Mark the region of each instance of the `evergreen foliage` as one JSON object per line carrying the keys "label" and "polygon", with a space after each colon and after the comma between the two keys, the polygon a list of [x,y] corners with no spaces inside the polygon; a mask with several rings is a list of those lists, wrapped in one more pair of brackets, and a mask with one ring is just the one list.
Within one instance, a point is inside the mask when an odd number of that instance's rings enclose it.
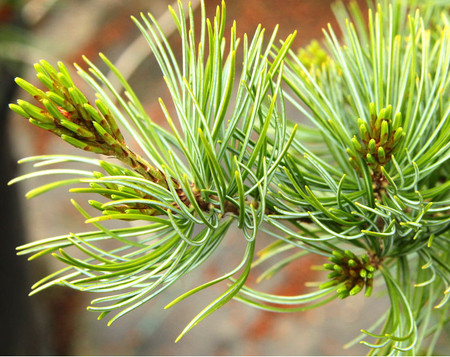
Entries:
{"label": "evergreen foliage", "polygon": [[[164,76],[175,109],[171,112],[161,98],[159,102],[170,129],[165,129],[151,120],[127,81],[104,55],[99,56],[123,86],[116,89],[95,64],[84,57],[88,70],[76,65],[79,76],[95,90],[96,99],[94,104],[76,86],[64,64],[54,67],[43,60],[34,66],[45,91],[17,77],[16,82],[36,100],[35,105],[21,99],[9,108],[77,148],[118,159],[122,164],[82,156],[48,155],[25,158],[20,163],[34,163],[36,171],[14,179],[11,183],[45,175],[66,175],[70,178],[37,187],[26,194],[30,198],[68,184],[72,193],[87,192],[94,198],[87,203],[100,213],[94,217],[73,199],[72,204],[96,230],[53,237],[19,247],[18,254],[31,254],[30,260],[50,253],[67,266],[34,284],[32,295],[55,284],[101,294],[88,308],[113,321],[150,300],[208,259],[217,250],[231,225],[239,227],[247,245],[240,264],[227,273],[188,292],[168,304],[167,308],[210,286],[228,280],[228,289],[195,317],[178,337],[233,298],[268,311],[295,312],[320,306],[336,298],[350,298],[362,291],[369,298],[375,284],[389,296],[390,307],[373,326],[367,327],[359,338],[376,355],[432,353],[438,336],[449,320],[450,274],[450,164],[450,8],[445,1],[394,1],[371,4],[367,19],[356,4],[334,6],[343,34],[340,40],[331,27],[327,28],[323,47],[317,40],[298,52],[291,48],[296,33],[279,42],[276,30],[269,36],[260,26],[252,36],[237,40],[235,23],[225,41],[225,3],[209,21],[201,4],[201,26],[195,29],[192,7],[171,9],[182,43],[180,64],[152,14],[132,19],[148,42]],[[282,272],[283,266],[310,253],[330,258],[322,268],[330,273],[311,293],[297,296],[280,296],[258,291],[245,284],[252,267],[271,258],[276,262],[262,276],[269,277]],[[255,243],[262,230],[274,239],[255,260]],[[289,104],[311,123],[300,124],[287,117],[286,108]],[[104,223],[110,220],[137,221],[130,227],[108,229]],[[132,150],[123,138],[131,135],[140,148]],[[115,241],[116,247],[105,249],[104,241]],[[92,166],[91,170],[78,169],[82,163]],[[242,56],[242,66],[235,63]]]}

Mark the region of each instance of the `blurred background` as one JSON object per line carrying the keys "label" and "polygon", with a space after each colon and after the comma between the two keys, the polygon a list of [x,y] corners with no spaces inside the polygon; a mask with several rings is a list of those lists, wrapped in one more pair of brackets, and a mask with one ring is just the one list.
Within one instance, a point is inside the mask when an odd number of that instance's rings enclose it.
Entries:
{"label": "blurred background", "polygon": [[[57,153],[81,154],[55,136],[34,127],[7,109],[7,104],[27,95],[17,89],[12,79],[18,75],[37,85],[32,64],[44,58],[54,65],[58,59],[69,65],[74,62],[81,63],[83,54],[99,65],[98,52],[104,52],[129,80],[154,121],[162,117],[156,98],[162,97],[169,102],[160,73],[146,43],[130,19],[130,15],[137,15],[141,12],[151,12],[159,21],[175,48],[179,42],[167,12],[167,6],[173,4],[168,0],[11,0],[0,2],[0,146],[1,253],[0,318],[3,331],[0,335],[0,353],[4,355],[219,355],[359,355],[367,353],[361,344],[344,351],[343,345],[356,336],[361,328],[368,328],[387,307],[385,298],[375,297],[369,300],[361,296],[335,302],[315,310],[293,314],[279,314],[263,312],[233,301],[202,322],[175,345],[174,340],[188,322],[207,304],[224,291],[224,285],[216,286],[168,310],[163,310],[164,305],[182,293],[231,269],[241,256],[235,252],[243,249],[243,240],[238,231],[231,231],[221,248],[206,264],[186,277],[162,295],[107,327],[105,321],[97,321],[95,313],[88,312],[85,308],[93,296],[64,288],[54,287],[33,297],[27,297],[32,283],[55,269],[58,265],[52,258],[30,262],[14,254],[15,247],[24,243],[73,231],[77,232],[89,229],[69,202],[66,190],[53,191],[29,201],[22,196],[38,182],[32,180],[10,187],[5,186],[11,178],[31,170],[29,166],[17,166],[16,161],[26,156]],[[251,34],[260,22],[269,32],[280,23],[279,38],[283,38],[293,31],[298,30],[295,47],[307,45],[312,38],[321,38],[323,26],[334,22],[329,0],[227,0],[228,25],[237,20],[238,35]],[[304,292],[304,282],[315,281],[317,272],[310,270],[310,265],[322,263],[319,259],[308,258],[291,264],[278,276],[263,286],[273,293],[291,295]],[[208,16],[213,17],[218,0],[205,0]],[[89,93],[88,88],[79,79],[78,86]],[[193,0],[193,6],[198,8],[199,0]],[[256,274],[251,276],[250,283],[254,282]]]}

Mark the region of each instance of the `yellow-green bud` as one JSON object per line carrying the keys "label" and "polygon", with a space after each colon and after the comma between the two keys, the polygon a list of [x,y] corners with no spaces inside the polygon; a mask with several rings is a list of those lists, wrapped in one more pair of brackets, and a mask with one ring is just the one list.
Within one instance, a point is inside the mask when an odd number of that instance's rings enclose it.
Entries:
{"label": "yellow-green bud", "polygon": [[42,103],[52,117],[58,121],[66,119],[66,117],[59,111],[57,107],[54,103],[47,99],[43,99],[42,102]]}
{"label": "yellow-green bud", "polygon": [[333,280],[329,280],[331,281],[328,281],[319,285],[319,289],[326,289],[336,285],[337,283],[337,281]]}
{"label": "yellow-green bud", "polygon": [[47,76],[41,73],[37,73],[37,75],[36,75],[40,82],[44,84],[44,86],[48,88],[48,89],[52,89],[54,88],[53,83],[53,81]]}
{"label": "yellow-green bud", "polygon": [[95,135],[92,132],[87,129],[76,124],[66,119],[60,119],[60,124],[80,137],[85,138],[89,140],[91,139],[95,139]]}
{"label": "yellow-green bud", "polygon": [[347,148],[346,151],[350,157],[355,158],[356,158],[356,153],[352,150],[349,148]]}
{"label": "yellow-green bud", "polygon": [[71,103],[70,103],[65,99],[57,94],[53,92],[50,91],[46,93],[47,95],[50,99],[51,100],[59,106],[61,107],[68,112],[74,111],[75,109]]}
{"label": "yellow-green bud", "polygon": [[24,80],[21,78],[17,77],[16,79],[15,77],[15,82],[23,89],[38,100],[41,100],[42,98],[46,98],[46,94],[41,90],[37,88],[28,82]]}
{"label": "yellow-green bud", "polygon": [[351,259],[349,259],[348,262],[348,266],[352,267],[352,268],[357,266],[357,264],[355,260]]}
{"label": "yellow-green bud", "polygon": [[347,257],[352,258],[356,258],[355,254],[349,250],[345,250],[344,252]]}
{"label": "yellow-green bud", "polygon": [[375,269],[372,265],[368,264],[365,266],[365,269],[370,272],[374,272],[375,270]]}
{"label": "yellow-green bud", "polygon": [[370,139],[368,129],[365,123],[363,125],[362,123],[359,127],[360,134],[363,140],[365,141],[369,141]]}
{"label": "yellow-green bud", "polygon": [[377,116],[375,104],[371,102],[370,104],[369,102],[369,111],[371,119],[371,121],[375,120],[375,119]]}
{"label": "yellow-green bud", "polygon": [[356,136],[355,134],[351,140],[354,148],[358,153],[362,153],[363,151],[362,147],[359,141]]}
{"label": "yellow-green bud", "polygon": [[10,105],[9,103],[9,108],[16,113],[26,118],[30,118],[30,115],[18,105],[13,103],[11,103]]}
{"label": "yellow-green bud", "polygon": [[395,132],[400,126],[402,121],[402,116],[401,112],[398,112],[395,116],[393,120],[392,128]]}
{"label": "yellow-green bud", "polygon": [[62,136],[61,134],[61,139],[74,146],[81,149],[88,151],[95,152],[93,153],[105,154],[107,153],[104,149],[98,146],[90,145],[82,141],[70,136],[63,134]]}
{"label": "yellow-green bud", "polygon": [[366,155],[366,159],[369,164],[375,165],[377,164],[376,161],[373,156],[369,153]]}
{"label": "yellow-green bud", "polygon": [[333,256],[339,259],[343,259],[344,257],[344,256],[341,252],[337,251],[332,251]]}
{"label": "yellow-green bud", "polygon": [[357,283],[350,291],[349,293],[352,297],[353,296],[359,293],[362,289],[364,285],[364,283],[362,282]]}
{"label": "yellow-green bud", "polygon": [[59,72],[57,74],[57,79],[64,87],[68,88],[72,86],[73,84],[71,82],[70,78],[68,79],[63,73]]}
{"label": "yellow-green bud", "polygon": [[333,279],[341,276],[341,273],[334,271],[329,274],[327,276],[328,279]]}
{"label": "yellow-green bud", "polygon": [[381,145],[378,149],[377,155],[378,153],[378,159],[380,163],[383,163],[385,161],[386,157],[384,148]]}
{"label": "yellow-green bud", "polygon": [[380,142],[381,145],[383,145],[387,142],[389,134],[389,125],[387,121],[385,120],[383,120],[381,124]]}
{"label": "yellow-green bud", "polygon": [[30,117],[29,122],[32,124],[36,126],[45,130],[49,130],[53,131],[56,130],[56,125],[55,127],[54,123],[47,123],[36,120]]}
{"label": "yellow-green bud", "polygon": [[33,105],[25,101],[19,99],[17,102],[18,104],[28,115],[27,117],[30,117],[38,121],[45,123],[53,123],[53,119],[45,114],[45,111],[40,108]]}
{"label": "yellow-green bud", "polygon": [[376,148],[376,143],[375,139],[371,138],[368,144],[369,153],[370,152],[371,154],[375,154]]}
{"label": "yellow-green bud", "polygon": [[69,93],[69,94],[75,104],[83,105],[88,102],[87,98],[83,95],[79,89],[75,87],[71,87],[68,89]]}
{"label": "yellow-green bud", "polygon": [[95,208],[99,210],[103,211],[103,207],[102,209],[103,204],[100,202],[94,200],[90,200],[88,201],[89,205],[90,205]]}
{"label": "yellow-green bud", "polygon": [[63,62],[59,61],[57,63],[58,70],[59,68],[60,73],[62,73],[65,79],[69,84],[67,87],[74,86],[74,84],[68,71],[66,67]]}
{"label": "yellow-green bud", "polygon": [[365,294],[364,293],[365,297],[370,297],[372,293],[373,287],[373,286],[366,285]]}
{"label": "yellow-green bud", "polygon": [[40,60],[39,62],[40,63],[35,65],[36,68],[36,65],[40,65],[46,71],[50,77],[55,77],[56,80],[57,73],[56,69],[46,61],[44,60]]}
{"label": "yellow-green bud", "polygon": [[401,138],[406,134],[403,131],[402,127],[400,127],[395,131],[394,138],[394,143],[396,143],[401,140]]}

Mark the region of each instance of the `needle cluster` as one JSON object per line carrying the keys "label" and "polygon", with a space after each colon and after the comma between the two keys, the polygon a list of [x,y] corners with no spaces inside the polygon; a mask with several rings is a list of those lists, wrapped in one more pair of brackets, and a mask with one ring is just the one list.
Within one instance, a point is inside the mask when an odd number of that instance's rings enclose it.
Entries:
{"label": "needle cluster", "polygon": [[[217,8],[216,17],[207,20],[202,3],[200,25],[196,28],[192,6],[170,9],[181,39],[180,61],[151,13],[133,19],[148,43],[162,71],[173,104],[169,108],[160,98],[159,102],[169,130],[152,121],[128,82],[106,56],[99,56],[121,87],[115,87],[95,64],[84,57],[88,70],[76,65],[80,77],[95,90],[94,102],[78,89],[64,64],[58,63],[56,69],[43,60],[35,66],[37,77],[46,90],[18,78],[15,82],[34,98],[35,104],[22,100],[10,105],[13,111],[79,149],[118,159],[119,163],[73,155],[49,155],[26,158],[21,163],[34,163],[36,171],[13,179],[11,183],[44,175],[63,174],[71,177],[40,186],[27,193],[29,198],[69,184],[71,193],[89,193],[94,214],[72,199],[75,209],[98,230],[60,235],[18,247],[18,254],[31,254],[31,259],[50,254],[64,263],[65,267],[34,284],[32,294],[57,284],[101,295],[87,308],[112,322],[160,294],[207,260],[221,245],[231,225],[240,229],[245,246],[240,263],[225,274],[191,290],[168,304],[167,308],[212,285],[227,282],[221,295],[195,316],[178,338],[233,298],[267,311],[296,312],[319,307],[337,298],[351,298],[363,290],[369,299],[385,294],[390,302],[381,318],[354,340],[369,346],[371,355],[432,353],[439,335],[449,323],[450,273],[450,6],[438,0],[423,1],[383,0],[377,4],[370,2],[367,18],[356,4],[334,8],[343,36],[339,39],[331,26],[324,30],[325,39],[297,52],[291,48],[296,32],[279,42],[276,30],[268,37],[262,27],[238,40],[234,22],[226,38],[225,4]],[[329,271],[310,293],[294,296],[275,295],[250,287],[246,281],[254,267],[268,265],[259,280],[281,274],[285,266],[310,254],[330,259],[321,269]],[[261,231],[274,240],[257,254],[255,246]],[[137,143],[137,151],[124,143],[125,131]],[[107,223],[134,221],[133,226],[108,228]],[[297,114],[289,118],[286,106]],[[77,168],[82,164],[91,166],[91,170]],[[295,122],[300,116],[309,124]]]}

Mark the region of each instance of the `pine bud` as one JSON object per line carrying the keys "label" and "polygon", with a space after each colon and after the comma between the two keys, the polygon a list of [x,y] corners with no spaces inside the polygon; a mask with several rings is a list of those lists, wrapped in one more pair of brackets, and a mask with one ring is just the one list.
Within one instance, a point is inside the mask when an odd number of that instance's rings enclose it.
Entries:
{"label": "pine bud", "polygon": [[381,128],[382,117],[380,116],[378,116],[374,122],[373,127],[374,131],[372,135],[372,137],[377,137],[378,139]]}
{"label": "pine bud", "polygon": [[333,256],[341,260],[345,257],[344,256],[341,252],[337,251],[332,251]]}
{"label": "pine bud", "polygon": [[30,118],[29,121],[32,124],[42,129],[51,131],[55,132],[56,128],[57,130],[56,126],[52,123],[46,123]]}
{"label": "pine bud", "polygon": [[359,141],[356,136],[355,134],[351,140],[354,148],[358,153],[362,153],[363,151],[363,149]]}
{"label": "pine bud", "polygon": [[37,73],[36,77],[37,77],[42,84],[44,84],[45,87],[51,90],[53,90],[54,87],[53,82],[49,77],[41,73]]}
{"label": "pine bud", "polygon": [[74,86],[74,84],[68,71],[66,66],[65,66],[63,62],[59,61],[58,60],[57,65],[58,69],[67,81],[69,85],[66,87]]}
{"label": "pine bud", "polygon": [[66,119],[62,119],[58,122],[66,128],[71,131],[79,137],[83,138],[88,140],[95,139],[95,135],[92,132],[85,128],[70,121]]}
{"label": "pine bud", "polygon": [[13,111],[21,116],[25,117],[26,118],[30,118],[30,115],[24,110],[19,105],[11,103],[10,105],[9,103],[9,108]]}
{"label": "pine bud", "polygon": [[363,289],[364,285],[364,281],[362,280],[360,280],[349,292],[350,295],[353,296],[357,294]]}
{"label": "pine bud", "polygon": [[378,149],[377,155],[378,153],[378,160],[380,163],[384,163],[386,158],[385,151],[383,147],[381,145]]}
{"label": "pine bud", "polygon": [[392,114],[392,107],[393,106],[389,105],[385,108],[385,111],[383,119],[390,119]]}
{"label": "pine bud", "polygon": [[385,120],[383,120],[381,124],[380,142],[381,145],[383,145],[387,142],[389,134],[389,125],[387,121]]}
{"label": "pine bud", "polygon": [[[124,143],[124,139],[116,122],[108,108],[105,103],[103,103],[100,99],[96,99],[95,103],[97,107],[104,117],[111,129],[110,130],[111,135],[115,137],[118,141]],[[102,125],[105,129],[106,131],[107,127],[106,126]]]}
{"label": "pine bud", "polygon": [[370,104],[369,102],[369,111],[371,119],[371,121],[374,121],[377,116],[375,104],[371,102]]}
{"label": "pine bud", "polygon": [[92,122],[92,123],[97,132],[98,132],[105,141],[106,143],[112,147],[118,146],[117,145],[117,143],[115,139],[108,133],[106,131],[103,127],[96,122]]}
{"label": "pine bud", "polygon": [[371,139],[370,138],[369,134],[368,129],[365,123],[363,125],[362,123],[359,127],[360,134],[362,139],[367,142]]}
{"label": "pine bud", "polygon": [[320,286],[319,284],[319,289],[326,289],[336,285],[337,283],[338,282],[334,280],[330,280],[326,282],[321,284]]}
{"label": "pine bud", "polygon": [[398,143],[405,134],[403,131],[402,127],[399,127],[395,132],[393,140],[395,145],[396,144]]}
{"label": "pine bud", "polygon": [[28,82],[22,79],[22,78],[17,77],[16,76],[15,81],[20,87],[38,100],[41,100],[42,98],[46,98],[46,94],[41,90],[37,88]]}
{"label": "pine bud", "polygon": [[38,66],[41,66],[48,74],[51,78],[56,79],[57,73],[57,72],[54,67],[44,60],[40,60],[42,61],[39,61],[39,64],[35,64],[35,69],[37,65]]}
{"label": "pine bud", "polygon": [[349,250],[345,250],[344,252],[346,256],[353,259],[356,258],[355,254]]}
{"label": "pine bud", "polygon": [[104,177],[104,176],[101,172],[97,171],[94,171],[92,172],[94,177],[98,179],[99,178]]}
{"label": "pine bud", "polygon": [[373,289],[373,280],[371,279],[369,280],[367,280],[366,283],[365,295],[366,297],[370,297],[371,294]]}
{"label": "pine bud", "polygon": [[97,146],[91,145],[88,144],[82,141],[68,135],[63,134],[62,136],[61,134],[61,139],[74,146],[78,148],[96,153],[103,154],[107,154],[109,153],[102,148]]}
{"label": "pine bud", "polygon": [[56,105],[54,103],[47,99],[43,99],[42,102],[42,103],[49,113],[54,119],[58,121],[67,119],[65,118],[67,117],[63,114],[65,111],[64,112],[60,111]]}
{"label": "pine bud", "polygon": [[[48,73],[40,63],[36,63],[33,65],[36,72],[41,74],[47,77],[52,78],[52,73]],[[56,72],[53,68],[54,76],[56,76]]]}
{"label": "pine bud", "polygon": [[372,155],[375,154],[376,148],[376,143],[375,139],[370,139],[369,144],[368,142],[368,147],[369,151]]}
{"label": "pine bud", "polygon": [[357,266],[357,264],[355,260],[351,259],[349,259],[348,262],[348,266],[352,267],[352,268]]}
{"label": "pine bud", "polygon": [[93,119],[98,123],[103,126],[104,126],[102,121],[104,121],[106,122],[100,115],[96,109],[89,104],[87,103],[86,102],[83,106],[84,109],[88,112],[89,116]]}
{"label": "pine bud", "polygon": [[401,112],[398,112],[395,116],[393,120],[392,128],[394,132],[395,131],[400,127],[402,120],[402,116]]}
{"label": "pine bud", "polygon": [[337,258],[333,256],[332,255],[329,259],[330,261],[338,265],[341,264],[341,259]]}
{"label": "pine bud", "polygon": [[88,103],[88,102],[87,98],[83,95],[79,89],[75,87],[69,87],[68,90],[70,96],[75,104],[78,104],[82,106],[86,103]]}
{"label": "pine bud", "polygon": [[373,289],[373,286],[366,285],[365,294],[364,293],[365,297],[370,297],[372,293]]}
{"label": "pine bud", "polygon": [[53,119],[50,116],[46,115],[44,110],[33,105],[25,101],[19,99],[17,102],[20,107],[28,114],[28,117],[30,117],[38,121],[45,123],[53,123]]}
{"label": "pine bud", "polygon": [[95,208],[101,211],[103,211],[103,207],[102,209],[103,204],[100,202],[94,200],[90,200],[88,201],[89,205],[90,205]]}
{"label": "pine bud", "polygon": [[352,158],[356,158],[356,153],[352,150],[349,148],[347,148],[346,151],[348,155]]}
{"label": "pine bud", "polygon": [[366,159],[370,166],[371,165],[376,165],[377,163],[374,158],[369,152],[366,156]]}
{"label": "pine bud", "polygon": [[58,72],[57,75],[57,79],[64,87],[69,88],[74,85],[70,77],[68,77],[64,74],[60,72]]}
{"label": "pine bud", "polygon": [[341,273],[334,271],[330,273],[327,276],[328,279],[333,279],[337,278],[341,276]]}

